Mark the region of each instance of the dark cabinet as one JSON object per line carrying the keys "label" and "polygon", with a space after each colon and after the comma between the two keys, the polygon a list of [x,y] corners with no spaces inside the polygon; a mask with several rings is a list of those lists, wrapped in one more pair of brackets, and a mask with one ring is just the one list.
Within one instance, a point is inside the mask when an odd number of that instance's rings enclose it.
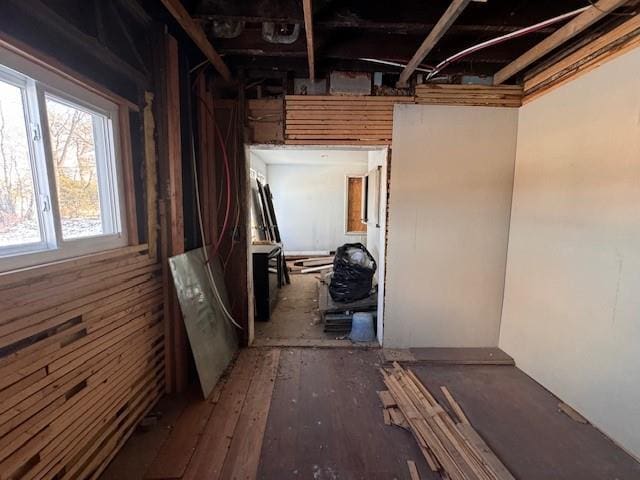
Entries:
{"label": "dark cabinet", "polygon": [[271,244],[267,245],[252,245],[253,272],[253,283],[255,303],[255,320],[268,321],[277,301],[280,284],[280,280],[282,277],[282,250],[280,246],[276,244]]}

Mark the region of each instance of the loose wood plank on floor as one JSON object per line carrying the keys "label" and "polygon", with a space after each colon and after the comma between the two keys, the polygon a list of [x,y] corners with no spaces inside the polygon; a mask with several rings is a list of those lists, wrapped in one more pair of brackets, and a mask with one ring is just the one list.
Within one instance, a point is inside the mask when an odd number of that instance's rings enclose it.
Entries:
{"label": "loose wood plank on floor", "polygon": [[420,480],[420,476],[417,469],[415,462],[411,460],[407,460],[407,464],[411,477],[412,480]]}

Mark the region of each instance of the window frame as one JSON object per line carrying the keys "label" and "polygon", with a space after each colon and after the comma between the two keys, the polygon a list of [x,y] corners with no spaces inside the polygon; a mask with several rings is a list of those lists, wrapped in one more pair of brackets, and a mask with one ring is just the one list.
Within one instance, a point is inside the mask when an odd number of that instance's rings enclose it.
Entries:
{"label": "window frame", "polygon": [[[0,272],[61,260],[124,246],[128,244],[126,195],[124,189],[124,156],[121,151],[120,116],[122,106],[36,63],[0,46],[0,80],[5,76],[21,79],[27,86],[24,91],[25,117],[36,199],[43,242],[0,248]],[[104,117],[102,132],[104,139],[107,176],[99,181],[101,216],[104,224],[104,208],[109,209],[114,233],[109,233],[65,240],[62,234],[56,182],[49,132],[46,104],[47,95],[53,99]],[[101,190],[105,183],[111,200],[106,206],[102,200],[106,193]],[[43,202],[47,202],[52,214],[45,214]],[[97,169],[103,169],[102,162],[96,156]],[[96,149],[100,148],[95,133],[95,122],[94,133]]]}
{"label": "window frame", "polygon": [[[344,235],[351,236],[364,236],[367,232],[366,227],[367,225],[363,218],[364,213],[363,198],[365,190],[366,174],[346,174],[345,177],[344,217]],[[360,208],[360,223],[364,226],[364,230],[360,231],[355,231],[349,230],[349,181],[353,178],[361,179],[362,185],[361,183]]]}

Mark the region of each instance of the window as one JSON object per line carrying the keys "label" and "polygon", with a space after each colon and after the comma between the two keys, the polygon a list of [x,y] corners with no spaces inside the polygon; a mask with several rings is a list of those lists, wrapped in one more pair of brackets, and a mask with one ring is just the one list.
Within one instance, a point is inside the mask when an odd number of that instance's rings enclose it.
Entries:
{"label": "window", "polygon": [[120,206],[122,202],[115,137],[118,107],[109,101],[18,56],[0,49],[0,271],[126,245],[126,238]]}
{"label": "window", "polygon": [[363,220],[364,216],[363,206],[364,204],[363,198],[365,194],[364,189],[364,177],[360,175],[358,176],[347,176],[346,181],[346,217],[345,234],[356,234],[360,235],[366,232],[366,225]]}

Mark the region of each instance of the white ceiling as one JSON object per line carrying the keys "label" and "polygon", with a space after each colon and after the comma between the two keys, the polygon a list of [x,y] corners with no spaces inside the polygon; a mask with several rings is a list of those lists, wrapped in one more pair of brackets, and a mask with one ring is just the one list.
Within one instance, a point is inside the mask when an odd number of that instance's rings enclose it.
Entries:
{"label": "white ceiling", "polygon": [[367,164],[368,160],[368,150],[361,149],[345,150],[331,148],[321,149],[279,148],[259,148],[251,147],[250,150],[251,159],[256,158],[268,164]]}

